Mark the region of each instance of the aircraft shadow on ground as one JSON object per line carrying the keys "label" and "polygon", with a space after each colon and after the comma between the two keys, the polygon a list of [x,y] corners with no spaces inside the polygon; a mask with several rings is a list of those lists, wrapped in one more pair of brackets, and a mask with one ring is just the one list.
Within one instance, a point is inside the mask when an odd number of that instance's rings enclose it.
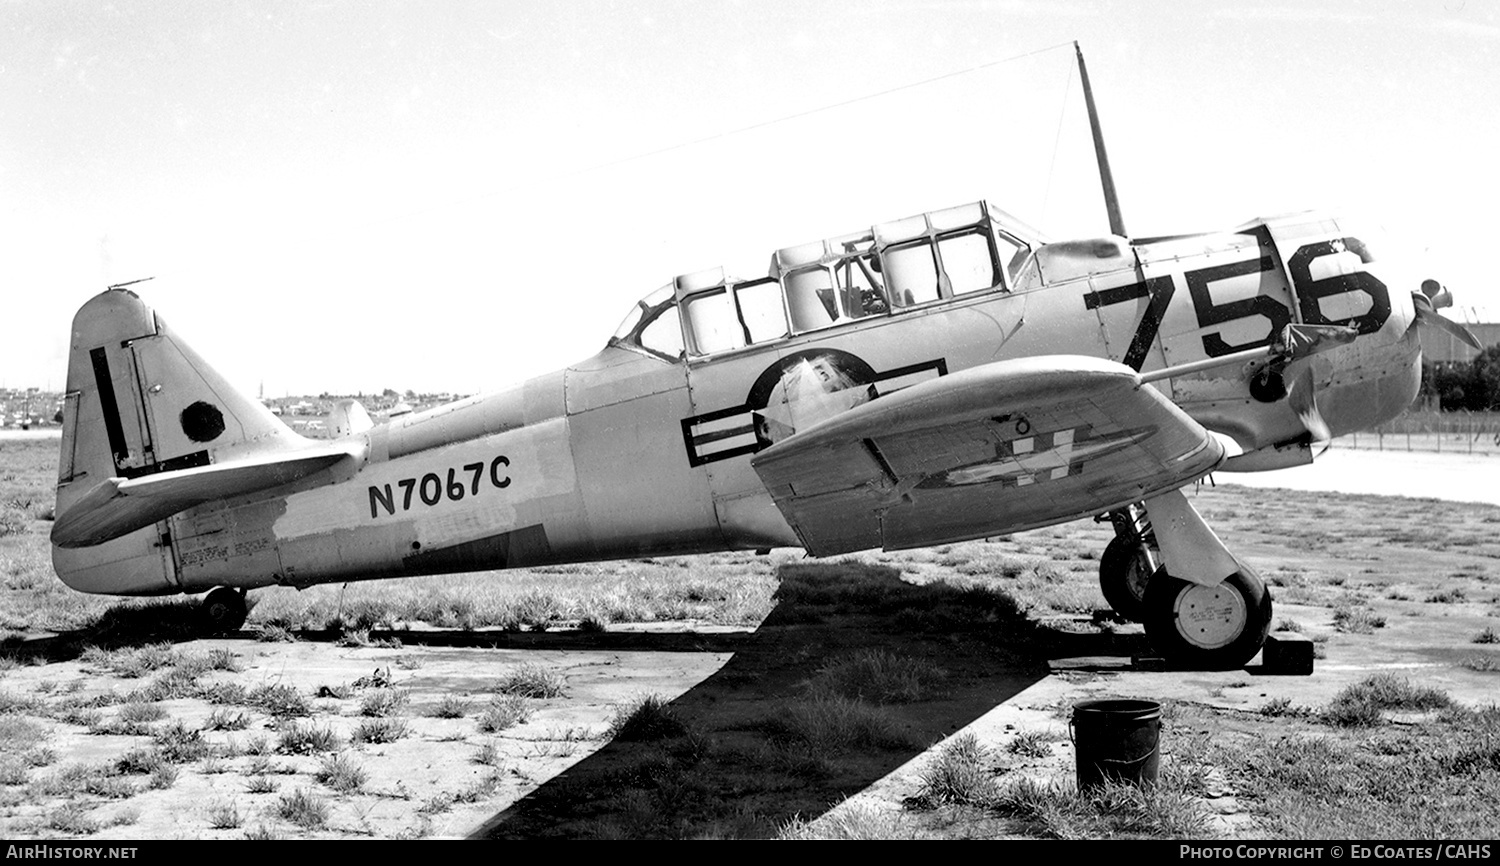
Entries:
{"label": "aircraft shadow on ground", "polygon": [[[594,837],[599,838],[766,837],[796,818],[811,819],[862,790],[1047,675],[1047,658],[1059,655],[1105,655],[1130,648],[1111,635],[1066,635],[1029,621],[1009,596],[988,589],[909,584],[894,567],[848,562],[783,564],[774,610],[752,634],[733,636],[698,635],[700,651],[731,644],[734,655],[722,668],[656,712],[641,711],[639,729],[619,731],[609,743],[483,823],[474,838]],[[857,675],[877,659],[898,672],[906,665],[912,685],[904,687]],[[631,635],[639,647],[657,650],[676,648],[684,635]]]}

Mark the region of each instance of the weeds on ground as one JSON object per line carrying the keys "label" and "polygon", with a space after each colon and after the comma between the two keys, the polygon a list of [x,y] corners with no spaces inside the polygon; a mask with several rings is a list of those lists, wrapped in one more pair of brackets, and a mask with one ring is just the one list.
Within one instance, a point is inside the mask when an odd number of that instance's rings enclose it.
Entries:
{"label": "weeds on ground", "polygon": [[177,664],[178,656],[169,643],[158,643],[139,647],[129,647],[110,650],[95,646],[86,647],[79,659],[84,665],[121,678],[139,678],[157,670]]}
{"label": "weeds on ground", "polygon": [[900,731],[894,718],[889,712],[861,701],[836,696],[824,698],[815,698],[786,705],[773,715],[763,720],[759,725],[778,745],[805,748],[818,755],[843,753],[853,749],[866,748],[889,749],[910,747],[910,739]]}
{"label": "weeds on ground", "polygon": [[47,824],[49,828],[58,832],[76,835],[91,835],[101,829],[100,823],[88,815],[88,807],[76,802],[68,802],[55,809],[48,815]]}
{"label": "weeds on ground", "polygon": [[477,728],[482,733],[497,733],[519,724],[525,723],[530,717],[530,711],[525,698],[515,695],[495,695],[477,718]]}
{"label": "weeds on ground", "polygon": [[297,721],[292,721],[283,724],[278,733],[278,751],[284,754],[311,754],[336,750],[339,745],[339,738],[328,726],[318,727]]}
{"label": "weeds on ground", "polygon": [[504,694],[536,699],[544,699],[560,697],[566,693],[566,681],[563,676],[536,664],[524,664],[520,668],[504,677],[496,687],[497,691]]}
{"label": "weeds on ground", "polygon": [[268,684],[257,687],[247,697],[249,704],[278,719],[310,716],[311,708],[307,699],[293,687],[282,684]]}
{"label": "weeds on ground", "polygon": [[1007,745],[1006,750],[1010,753],[1033,758],[1046,758],[1052,755],[1049,735],[1039,730],[1027,730],[1019,732]]}
{"label": "weeds on ground", "polygon": [[[1214,763],[1227,768],[1269,837],[1298,839],[1335,838],[1491,838],[1495,824],[1495,803],[1500,800],[1500,709],[1470,710],[1449,705],[1423,720],[1373,730],[1364,725],[1319,736],[1292,734],[1276,739],[1213,740]],[[1360,689],[1359,703],[1380,706],[1388,700],[1405,705],[1435,705],[1443,699],[1440,693],[1424,695],[1399,682]]]}
{"label": "weeds on ground", "polygon": [[997,791],[995,782],[988,768],[989,752],[973,733],[962,733],[947,740],[940,748],[937,754],[921,771],[919,790],[909,803],[916,808],[933,808],[940,805],[983,805],[992,801]]}
{"label": "weeds on ground", "polygon": [[1022,778],[1000,788],[993,801],[996,812],[1020,821],[1033,832],[1048,838],[1069,839],[1132,838],[1210,838],[1214,836],[1208,812],[1184,786],[1174,782],[1169,772],[1154,785],[1136,786],[1109,781],[1080,793],[1073,785]]}
{"label": "weeds on ground", "polygon": [[1406,710],[1419,711],[1443,709],[1452,706],[1452,701],[1444,692],[1427,687],[1415,687],[1407,680],[1385,673],[1371,676],[1340,691],[1322,712],[1321,719],[1328,724],[1341,727],[1366,727],[1381,724],[1384,710]]}
{"label": "weeds on ground", "polygon": [[1376,629],[1385,627],[1386,623],[1385,617],[1366,609],[1362,608],[1344,606],[1336,609],[1333,615],[1333,625],[1340,631],[1353,634],[1370,634]]}
{"label": "weeds on ground", "polygon": [[1314,714],[1311,708],[1294,705],[1289,697],[1278,697],[1267,702],[1259,711],[1261,715],[1272,717],[1305,718],[1310,717]]}
{"label": "weeds on ground", "polygon": [[429,713],[434,717],[451,719],[461,718],[466,714],[469,704],[467,700],[451,694],[445,694]]}
{"label": "weeds on ground", "polygon": [[251,720],[249,715],[243,712],[233,711],[221,708],[213,711],[205,721],[203,729],[214,731],[232,731],[243,730],[249,726]]}
{"label": "weeds on ground", "polygon": [[366,693],[361,702],[360,715],[368,717],[390,717],[399,715],[404,712],[409,702],[409,695],[405,690],[391,689],[380,689]]}
{"label": "weeds on ground", "polygon": [[498,748],[493,740],[486,740],[475,754],[472,760],[476,763],[487,766],[498,767],[501,762],[501,756]]}
{"label": "weeds on ground", "polygon": [[798,816],[790,820],[778,830],[776,838],[780,840],[906,840],[918,838],[918,833],[906,816],[899,812],[860,802],[846,802],[814,821],[807,821]]}
{"label": "weeds on ground", "polygon": [[276,814],[283,819],[305,829],[318,829],[327,825],[330,809],[326,798],[304,789],[297,790],[281,796],[276,807]]}
{"label": "weeds on ground", "polygon": [[362,720],[350,735],[353,742],[378,744],[394,742],[408,735],[410,731],[409,725],[405,719],[387,717]]}
{"label": "weeds on ground", "polygon": [[360,790],[368,779],[368,774],[346,755],[339,754],[324,758],[314,776],[317,781],[340,793],[350,793]]}
{"label": "weeds on ground", "polygon": [[154,732],[152,738],[157,752],[166,763],[173,764],[191,763],[206,757],[210,754],[210,744],[203,739],[200,730],[187,728],[182,721],[175,722]]}
{"label": "weeds on ground", "polygon": [[215,829],[234,829],[242,826],[243,818],[237,807],[232,801],[228,803],[218,803],[210,807],[208,817],[210,826]]}
{"label": "weeds on ground", "polygon": [[687,730],[686,726],[675,716],[668,701],[656,693],[639,697],[627,703],[614,707],[607,726],[606,736],[610,739],[624,741],[655,741],[683,735]]}
{"label": "weeds on ground", "polygon": [[945,676],[945,671],[926,661],[896,654],[882,649],[868,649],[838,657],[825,664],[808,684],[809,694],[822,697],[837,696],[879,703],[909,703],[933,697],[937,685]]}

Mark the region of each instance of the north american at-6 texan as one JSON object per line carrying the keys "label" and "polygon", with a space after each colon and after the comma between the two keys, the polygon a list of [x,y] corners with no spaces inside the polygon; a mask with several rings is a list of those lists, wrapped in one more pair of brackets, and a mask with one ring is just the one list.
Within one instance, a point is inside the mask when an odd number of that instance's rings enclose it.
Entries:
{"label": "north american at-6 texan", "polygon": [[1260,471],[1308,463],[1331,437],[1373,426],[1402,412],[1417,394],[1421,362],[1417,324],[1463,330],[1435,313],[1450,297],[1435,280],[1400,283],[1356,224],[1330,213],[1302,213],[1254,220],[1227,231],[1146,239],[1126,237],[1084,73],[1111,234],[1057,242],[983,201],[934,211],[775,251],[767,275],[739,280],[717,270],[681,276],[639,301],[598,355],[518,386],[375,424],[357,402],[341,402],[328,422],[335,439],[306,440],[224,380],[135,293],[115,287],[87,301],[73,320],[53,541],[55,571],[80,592],[135,595],[207,592],[203,610],[222,629],[244,621],[248,589],[662,555],[798,546],[815,556],[940,545],[1108,514],[1117,532],[1099,560],[1102,593],[1119,614],[1141,622],[1155,650],[1182,668],[1242,666],[1262,648],[1272,615],[1268,587],[1204,522],[1181,490],[1213,472]]}

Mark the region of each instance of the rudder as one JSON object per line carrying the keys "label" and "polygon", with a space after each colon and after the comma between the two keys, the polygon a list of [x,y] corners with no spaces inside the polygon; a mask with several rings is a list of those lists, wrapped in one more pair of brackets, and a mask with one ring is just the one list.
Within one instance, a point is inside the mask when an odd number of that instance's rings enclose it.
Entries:
{"label": "rudder", "polygon": [[[74,317],[65,397],[56,509],[60,522],[77,503],[109,478],[135,479],[272,451],[294,450],[309,444],[258,402],[238,392],[174,333],[134,292],[114,288],[87,301]],[[97,545],[71,549],[54,546],[54,566],[65,583],[80,591],[128,595],[178,592],[175,564],[161,523]]]}

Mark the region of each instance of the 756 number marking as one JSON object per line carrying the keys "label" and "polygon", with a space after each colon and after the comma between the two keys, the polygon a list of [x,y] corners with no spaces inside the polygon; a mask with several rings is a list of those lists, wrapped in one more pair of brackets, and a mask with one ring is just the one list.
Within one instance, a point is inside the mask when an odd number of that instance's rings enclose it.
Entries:
{"label": "756 number marking", "polygon": [[[1287,260],[1287,269],[1299,298],[1303,322],[1314,324],[1339,324],[1355,326],[1362,335],[1380,330],[1392,311],[1387,287],[1372,273],[1361,271],[1314,280],[1311,275],[1311,262],[1320,257],[1348,251],[1357,254],[1363,263],[1373,261],[1365,245],[1354,237],[1304,244]],[[1292,310],[1269,295],[1256,295],[1245,299],[1215,304],[1208,288],[1215,281],[1274,270],[1275,264],[1270,256],[1192,270],[1183,273],[1200,329],[1259,315],[1271,323],[1265,338],[1238,345],[1228,343],[1217,331],[1201,335],[1205,355],[1212,358],[1269,344],[1292,319]],[[1084,297],[1086,309],[1091,310],[1148,296],[1150,300],[1123,359],[1123,364],[1140,371],[1174,294],[1176,283],[1170,274],[1135,283],[1087,293]],[[1320,299],[1353,291],[1363,292],[1371,298],[1371,308],[1363,314],[1340,320],[1330,320],[1321,313]]]}

